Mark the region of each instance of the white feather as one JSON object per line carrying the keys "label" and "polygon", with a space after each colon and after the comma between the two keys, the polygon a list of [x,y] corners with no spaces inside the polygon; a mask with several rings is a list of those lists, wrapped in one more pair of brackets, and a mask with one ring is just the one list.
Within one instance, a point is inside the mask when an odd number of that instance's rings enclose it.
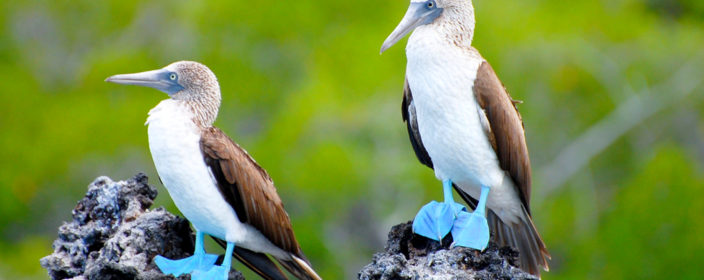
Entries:
{"label": "white feather", "polygon": [[217,187],[215,179],[210,168],[206,166],[200,147],[200,130],[193,121],[194,115],[188,108],[178,101],[168,99],[163,101],[149,112],[149,116],[147,120],[149,141],[149,145],[157,171],[163,183],[177,207],[196,229],[248,249],[259,252],[269,253],[281,258],[288,259],[288,254],[274,245],[257,230],[251,226],[240,222],[234,210],[223,198]]}
{"label": "white feather", "polygon": [[478,199],[481,185],[491,187],[487,204],[504,222],[516,222],[521,213],[521,203],[510,179],[500,167],[496,154],[485,133],[486,120],[479,115],[484,113],[479,106],[472,91],[478,68],[484,60],[477,52],[470,48],[458,46],[452,43],[437,25],[425,25],[417,28],[410,37],[407,46],[407,77],[414,101],[418,126],[423,143],[432,161],[437,178],[441,180],[450,179],[471,196]]}

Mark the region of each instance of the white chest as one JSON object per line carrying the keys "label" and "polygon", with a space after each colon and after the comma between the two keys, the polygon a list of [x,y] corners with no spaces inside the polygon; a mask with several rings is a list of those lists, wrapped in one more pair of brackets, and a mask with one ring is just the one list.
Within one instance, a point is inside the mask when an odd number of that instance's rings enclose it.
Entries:
{"label": "white chest", "polygon": [[156,169],[163,183],[177,207],[190,222],[199,230],[224,239],[235,234],[241,226],[234,211],[227,202],[223,199],[216,186],[214,178],[210,170],[205,164],[200,148],[200,130],[192,120],[192,114],[185,106],[171,99],[166,99],[150,111],[147,122],[148,126],[149,146]]}
{"label": "white chest", "polygon": [[407,47],[407,77],[413,96],[418,125],[423,143],[434,165],[436,175],[440,180],[450,179],[460,184],[475,187],[482,185],[493,186],[501,184],[504,175],[498,164],[496,155],[484,131],[481,118],[483,112],[477,103],[472,90],[478,69],[483,60],[479,55],[466,49],[455,46],[432,30],[418,28],[410,38]]}

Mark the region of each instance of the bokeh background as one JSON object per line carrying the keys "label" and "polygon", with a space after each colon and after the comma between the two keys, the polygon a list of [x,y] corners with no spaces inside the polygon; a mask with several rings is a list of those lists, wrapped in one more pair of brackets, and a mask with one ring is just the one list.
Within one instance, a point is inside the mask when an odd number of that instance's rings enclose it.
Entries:
{"label": "bokeh background", "polygon": [[[400,20],[408,4],[405,0],[309,1],[135,1],[24,1],[0,0],[0,261],[0,279],[47,279],[37,260],[49,253],[59,225],[70,218],[70,211],[94,178],[104,174],[118,181],[144,171],[161,192],[156,204],[177,211],[157,177],[148,151],[145,121],[147,111],[167,96],[150,88],[120,86],[103,82],[108,75],[156,69],[178,60],[199,60],[218,75],[224,99],[217,125],[248,150],[273,177],[290,216],[303,249],[321,275],[328,279],[351,279],[383,246],[390,226],[409,220],[426,201],[442,199],[441,188],[430,170],[417,163],[399,114],[405,65],[404,40],[380,57],[379,46]],[[704,269],[704,116],[704,2],[700,0],[475,0],[477,26],[474,44],[491,63],[514,98],[525,101],[521,105],[534,172],[533,217],[553,257],[547,279],[632,279],[641,278],[702,279]]]}

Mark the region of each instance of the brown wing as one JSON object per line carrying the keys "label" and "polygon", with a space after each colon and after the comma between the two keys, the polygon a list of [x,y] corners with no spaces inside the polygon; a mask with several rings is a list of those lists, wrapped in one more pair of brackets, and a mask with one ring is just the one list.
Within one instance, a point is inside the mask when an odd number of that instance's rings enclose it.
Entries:
{"label": "brown wing", "polygon": [[489,125],[489,137],[497,154],[501,168],[508,172],[526,209],[530,215],[529,205],[531,189],[531,169],[522,120],[520,115],[512,99],[488,62],[484,61],[479,67],[473,90],[477,101],[487,117]]}
{"label": "brown wing", "polygon": [[402,104],[402,117],[406,124],[410,142],[419,161],[423,164],[433,169],[433,163],[428,153],[423,144],[418,127],[414,102],[411,90],[407,78],[404,85],[404,94]]}
{"label": "brown wing", "polygon": [[204,130],[201,136],[201,148],[206,164],[210,167],[217,182],[220,192],[235,211],[240,221],[251,225],[257,229],[275,245],[301,258],[305,259],[295,238],[288,214],[284,210],[282,202],[278,195],[271,179],[264,169],[257,164],[246,151],[241,148],[219,129],[212,127]]}
{"label": "brown wing", "polygon": [[[480,67],[474,87],[476,98],[483,110],[486,117],[487,126],[486,131],[489,139],[500,160],[500,166],[509,173],[512,179],[526,211],[518,224],[505,224],[491,209],[487,209],[487,218],[491,231],[492,240],[501,246],[510,246],[519,251],[519,264],[522,269],[539,277],[541,267],[547,270],[548,266],[547,260],[550,256],[530,217],[529,208],[531,174],[529,160],[521,118],[512,100],[488,63],[484,62]],[[423,144],[418,128],[412,94],[407,79],[404,86],[404,96],[402,104],[402,116],[407,125],[408,132],[411,143],[420,162],[432,169],[434,165]],[[453,184],[454,188],[471,209],[475,209],[478,201],[459,188]]]}
{"label": "brown wing", "polygon": [[524,206],[524,213],[518,224],[505,224],[492,210],[488,211],[488,220],[493,233],[494,240],[501,246],[511,246],[519,251],[519,264],[521,268],[530,273],[539,277],[541,267],[546,270],[550,269],[547,261],[550,255],[531,218],[529,205],[531,189],[531,169],[522,120],[513,100],[490,65],[485,60],[479,67],[473,90],[477,101],[482,109],[488,122],[487,134],[498,156],[500,167],[508,173],[512,179]]}

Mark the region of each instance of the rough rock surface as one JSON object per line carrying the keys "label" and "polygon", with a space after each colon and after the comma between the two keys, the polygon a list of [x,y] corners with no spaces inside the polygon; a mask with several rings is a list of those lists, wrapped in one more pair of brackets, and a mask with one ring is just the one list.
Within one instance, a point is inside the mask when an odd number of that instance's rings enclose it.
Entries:
{"label": "rough rock surface", "polygon": [[516,266],[518,253],[508,247],[498,248],[492,241],[484,252],[460,247],[448,248],[452,241],[450,235],[443,240],[443,245],[438,242],[413,234],[411,222],[407,222],[393,227],[389,233],[385,252],[376,253],[371,263],[365,266],[358,275],[359,279],[365,280],[378,279],[465,279],[539,279],[521,270]]}
{"label": "rough rock surface", "polygon": [[[194,247],[193,235],[187,220],[173,215],[162,208],[148,210],[157,194],[156,188],[148,185],[146,175],[140,173],[130,180],[114,182],[109,177],[99,177],[90,185],[84,198],[80,200],[72,212],[73,220],[60,226],[58,236],[53,245],[54,253],[41,259],[40,263],[47,270],[51,279],[191,279],[187,274],[176,278],[162,274],[152,261],[156,255],[162,255],[169,258],[178,259],[190,256]],[[230,279],[245,279],[240,273],[233,270],[230,274]]]}

